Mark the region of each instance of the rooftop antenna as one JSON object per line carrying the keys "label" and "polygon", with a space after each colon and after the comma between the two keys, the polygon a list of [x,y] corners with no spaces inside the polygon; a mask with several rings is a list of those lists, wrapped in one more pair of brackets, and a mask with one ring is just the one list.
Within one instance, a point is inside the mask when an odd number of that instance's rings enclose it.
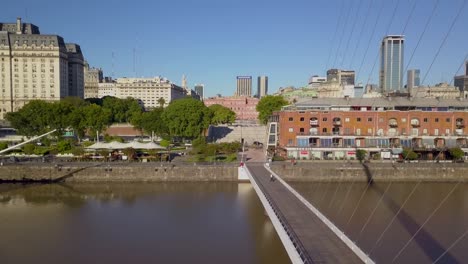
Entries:
{"label": "rooftop antenna", "polygon": [[113,80],[115,76],[114,77],[115,63],[115,59],[114,52],[113,50],[111,54],[112,58],[112,69],[111,76]]}
{"label": "rooftop antenna", "polygon": [[136,65],[135,67],[136,61],[135,54],[136,52],[136,48],[133,48],[133,71],[135,78],[136,76]]}

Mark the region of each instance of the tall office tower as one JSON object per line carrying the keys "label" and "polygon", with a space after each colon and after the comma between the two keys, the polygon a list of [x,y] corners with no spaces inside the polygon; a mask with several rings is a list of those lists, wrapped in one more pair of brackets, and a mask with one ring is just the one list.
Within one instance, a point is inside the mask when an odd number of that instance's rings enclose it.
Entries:
{"label": "tall office tower", "polygon": [[238,96],[246,96],[251,97],[252,95],[252,76],[237,76],[237,89],[235,95]]}
{"label": "tall office tower", "polygon": [[327,72],[327,81],[329,82],[336,81],[341,85],[354,85],[355,83],[355,71],[351,70],[331,69],[330,68]]}
{"label": "tall office tower", "polygon": [[408,91],[409,91],[415,87],[416,87],[420,86],[420,70],[418,69],[412,69],[407,71],[407,87]]}
{"label": "tall office tower", "polygon": [[268,77],[266,76],[260,76],[258,77],[257,88],[257,94],[258,98],[261,98],[267,95],[268,93]]}
{"label": "tall office tower", "polygon": [[194,88],[194,89],[196,93],[197,94],[199,95],[201,100],[205,99],[204,98],[204,84],[196,84]]}
{"label": "tall office tower", "polygon": [[404,48],[404,36],[400,35],[389,35],[383,38],[380,49],[380,71],[379,76],[380,88],[383,93],[402,92],[403,84],[403,70]]}
{"label": "tall office tower", "polygon": [[65,44],[64,39],[57,35],[47,35],[41,34],[37,26],[29,23],[23,23],[19,17],[15,23],[0,23],[0,69],[2,73],[0,77],[0,119],[4,119],[4,115],[9,112],[18,110],[27,103],[32,100],[56,101],[70,95],[84,97],[84,70],[81,50],[77,44]]}
{"label": "tall office tower", "polygon": [[68,70],[69,76],[68,81],[69,81],[68,90],[68,96],[72,96],[82,98],[84,98],[84,58],[80,46],[76,44],[72,43],[67,43],[66,46],[68,58]]}

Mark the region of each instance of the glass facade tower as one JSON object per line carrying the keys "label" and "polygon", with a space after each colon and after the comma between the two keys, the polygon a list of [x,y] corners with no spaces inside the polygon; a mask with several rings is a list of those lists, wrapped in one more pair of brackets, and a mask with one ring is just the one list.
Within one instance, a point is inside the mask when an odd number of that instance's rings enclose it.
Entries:
{"label": "glass facade tower", "polygon": [[380,87],[383,93],[403,92],[403,70],[404,48],[404,36],[400,35],[390,35],[383,38],[380,49],[380,66],[379,79]]}

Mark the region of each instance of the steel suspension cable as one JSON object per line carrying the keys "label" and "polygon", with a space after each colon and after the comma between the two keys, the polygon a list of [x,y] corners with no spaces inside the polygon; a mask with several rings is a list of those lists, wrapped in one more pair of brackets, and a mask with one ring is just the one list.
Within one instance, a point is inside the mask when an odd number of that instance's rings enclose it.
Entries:
{"label": "steel suspension cable", "polygon": [[373,0],[370,0],[368,8],[366,12],[365,18],[363,21],[363,25],[361,26],[361,30],[358,36],[358,40],[354,49],[351,59],[349,69],[353,68],[352,67],[353,62],[356,54],[356,52],[358,48],[362,38],[361,37],[365,28],[367,18],[369,17],[370,11],[372,6]]}
{"label": "steel suspension cable", "polygon": [[361,8],[362,2],[362,0],[359,0],[358,9],[357,7],[355,18],[351,28],[351,31],[347,42],[346,45],[343,56],[341,62],[340,66],[342,69],[345,59],[346,55],[348,51],[349,46],[351,38],[352,38],[359,15],[359,12]]}
{"label": "steel suspension cable", "polygon": [[468,234],[468,228],[464,233],[451,244],[437,259],[433,262],[434,264],[438,262],[443,256],[445,256],[446,253],[448,253],[448,251],[452,248],[461,240]]}
{"label": "steel suspension cable", "polygon": [[400,250],[393,259],[392,262],[393,264],[395,261],[407,247],[413,240],[416,236],[429,221],[445,202],[460,184],[461,182],[461,180],[460,179],[457,183],[432,212],[418,229],[406,243]]}
{"label": "steel suspension cable", "polygon": [[386,232],[396,219],[401,211],[402,211],[404,207],[416,190],[419,185],[420,185],[422,181],[421,180],[417,182],[417,183],[413,188],[412,190],[393,217],[379,237],[376,241],[373,246],[369,252],[369,255],[372,255],[371,254],[383,237]]}
{"label": "steel suspension cable", "polygon": [[[334,43],[336,38],[341,20],[342,14],[344,7],[343,1],[347,1],[345,0],[343,0],[341,3],[340,12],[339,10],[339,15],[336,26],[335,31],[332,38],[332,42],[330,43]],[[327,62],[326,67],[327,70],[328,68],[331,57],[333,45],[330,45]]]}

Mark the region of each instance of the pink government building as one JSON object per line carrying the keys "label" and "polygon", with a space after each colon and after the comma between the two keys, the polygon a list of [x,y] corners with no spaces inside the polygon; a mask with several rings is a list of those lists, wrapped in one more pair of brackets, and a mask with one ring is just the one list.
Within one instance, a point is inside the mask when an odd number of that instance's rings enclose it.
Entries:
{"label": "pink government building", "polygon": [[224,106],[230,109],[236,113],[236,120],[258,120],[258,112],[256,111],[256,107],[259,101],[259,98],[249,97],[214,97],[210,98],[204,100],[205,106],[209,106],[217,104]]}

